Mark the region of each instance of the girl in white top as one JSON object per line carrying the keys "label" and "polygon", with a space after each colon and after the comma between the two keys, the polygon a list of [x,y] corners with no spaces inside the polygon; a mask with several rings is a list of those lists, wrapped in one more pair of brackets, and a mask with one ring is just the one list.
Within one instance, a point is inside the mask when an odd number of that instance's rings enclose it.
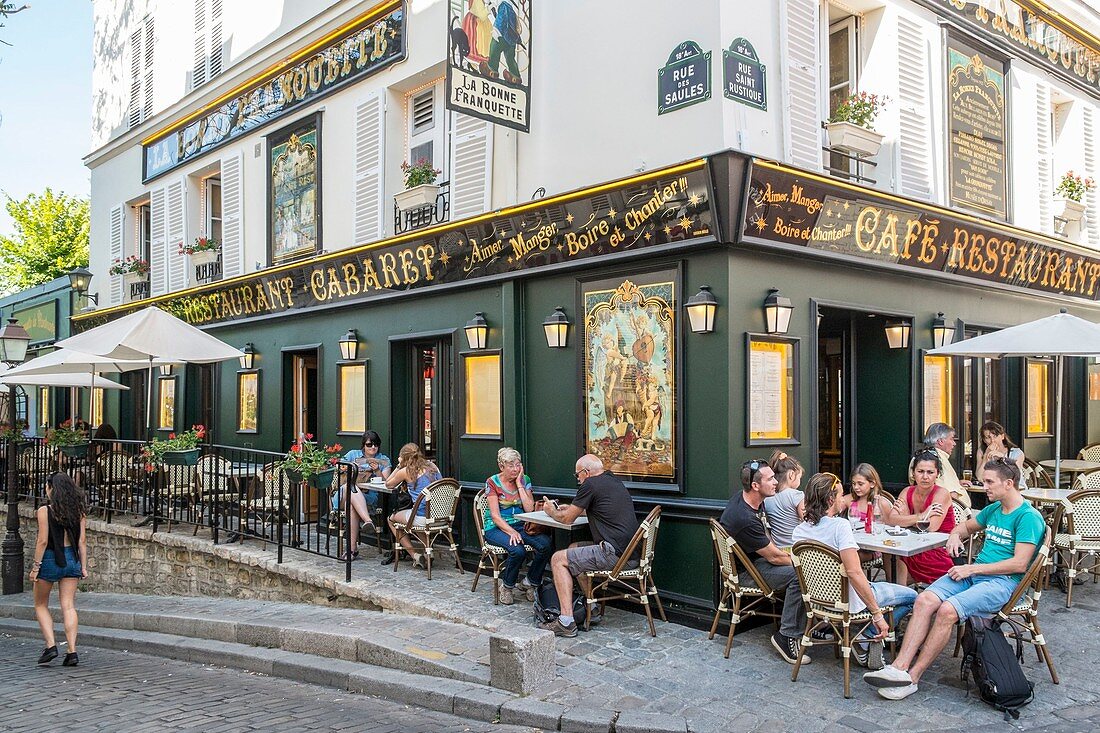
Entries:
{"label": "girl in white top", "polygon": [[1026,489],[1024,454],[1022,450],[1011,441],[1004,427],[995,421],[987,421],[980,428],[980,447],[976,456],[976,466],[983,467],[990,460],[997,457],[1003,457],[1018,466],[1020,473],[1019,488]]}
{"label": "girl in white top", "polygon": [[769,461],[779,484],[775,495],[764,499],[764,509],[768,522],[772,541],[778,548],[787,549],[793,544],[792,533],[795,527],[803,520],[804,504],[804,494],[799,489],[804,470],[798,459],[776,449]]}

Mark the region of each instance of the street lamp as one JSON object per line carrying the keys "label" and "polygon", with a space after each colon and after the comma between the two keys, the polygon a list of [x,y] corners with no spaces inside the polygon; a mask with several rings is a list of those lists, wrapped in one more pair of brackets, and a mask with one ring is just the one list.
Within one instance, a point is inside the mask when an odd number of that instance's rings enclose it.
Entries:
{"label": "street lamp", "polygon": [[98,306],[98,293],[93,294],[88,292],[93,275],[88,269],[78,266],[78,267],[66,273],[70,281],[71,288],[78,296],[82,296],[93,302]]}
{"label": "street lamp", "polygon": [[562,306],[558,306],[543,322],[544,332],[547,342],[549,348],[565,348],[567,345],[567,335],[570,322]]}
{"label": "street lamp", "polygon": [[355,329],[349,329],[343,338],[338,342],[343,361],[353,361],[357,360],[359,345],[358,333]]}
{"label": "street lamp", "polygon": [[695,295],[690,297],[685,304],[685,309],[688,313],[690,329],[694,333],[712,333],[715,328],[715,319],[718,302],[716,298],[712,293],[710,286],[703,285]]}
{"label": "street lamp", "polygon": [[948,324],[944,317],[944,312],[939,312],[932,323],[933,346],[938,349],[953,342],[955,331],[954,327]]}
{"label": "street lamp", "polygon": [[242,370],[251,370],[254,366],[254,360],[256,355],[256,351],[252,343],[248,341],[242,350],[242,356],[239,357],[240,366]]}
{"label": "street lamp", "polygon": [[[23,593],[24,543],[19,533],[20,525],[18,509],[16,440],[8,439],[5,449],[6,473],[5,485],[7,502],[6,533],[0,551],[0,562],[4,595]],[[0,331],[0,359],[11,367],[25,360],[30,337],[26,330],[12,317]],[[13,384],[9,388],[6,420],[14,428],[16,424],[15,399],[15,388]]]}

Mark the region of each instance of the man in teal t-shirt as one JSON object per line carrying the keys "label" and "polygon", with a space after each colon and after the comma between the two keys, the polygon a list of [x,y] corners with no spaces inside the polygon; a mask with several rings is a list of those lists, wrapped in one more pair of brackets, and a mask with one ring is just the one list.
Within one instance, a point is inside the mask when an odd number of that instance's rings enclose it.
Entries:
{"label": "man in teal t-shirt", "polygon": [[1046,525],[1040,513],[1023,499],[1018,488],[1019,468],[1015,463],[997,457],[983,466],[982,481],[990,503],[977,516],[957,525],[948,539],[947,550],[956,557],[963,551],[962,541],[984,527],[986,537],[982,550],[973,564],[957,565],[929,586],[917,599],[901,650],[892,664],[864,675],[864,680],[877,688],[881,697],[893,700],[900,700],[916,692],[919,679],[946,646],[958,621],[973,616],[992,616],[1008,601],[1046,535]]}

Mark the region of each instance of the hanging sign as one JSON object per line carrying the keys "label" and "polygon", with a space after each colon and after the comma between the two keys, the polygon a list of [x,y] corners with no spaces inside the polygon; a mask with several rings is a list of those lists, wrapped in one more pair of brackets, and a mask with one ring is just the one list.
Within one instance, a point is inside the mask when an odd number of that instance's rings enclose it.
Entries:
{"label": "hanging sign", "polygon": [[728,50],[723,50],[724,86],[724,96],[761,110],[767,110],[766,83],[766,66],[760,62],[753,45],[746,38],[736,38]]}
{"label": "hanging sign", "polygon": [[470,0],[463,2],[450,1],[448,15],[447,108],[496,124],[529,133],[530,96],[532,0]]}
{"label": "hanging sign", "polygon": [[678,45],[668,58],[666,65],[658,70],[658,113],[662,114],[683,108],[711,98],[711,52],[703,52],[698,44],[693,41],[686,41]]}

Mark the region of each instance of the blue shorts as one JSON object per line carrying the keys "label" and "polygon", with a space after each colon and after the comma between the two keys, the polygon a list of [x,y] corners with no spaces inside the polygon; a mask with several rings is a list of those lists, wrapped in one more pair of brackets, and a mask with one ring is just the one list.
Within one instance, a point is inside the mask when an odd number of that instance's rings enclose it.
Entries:
{"label": "blue shorts", "polygon": [[992,616],[1007,602],[1019,583],[1006,575],[978,575],[959,581],[951,579],[948,575],[944,575],[926,588],[941,600],[952,604],[960,620],[973,616]]}
{"label": "blue shorts", "polygon": [[57,582],[64,578],[82,578],[82,568],[75,550],[72,546],[65,548],[65,567],[57,566],[53,550],[48,549],[44,551],[37,579],[50,582]]}

